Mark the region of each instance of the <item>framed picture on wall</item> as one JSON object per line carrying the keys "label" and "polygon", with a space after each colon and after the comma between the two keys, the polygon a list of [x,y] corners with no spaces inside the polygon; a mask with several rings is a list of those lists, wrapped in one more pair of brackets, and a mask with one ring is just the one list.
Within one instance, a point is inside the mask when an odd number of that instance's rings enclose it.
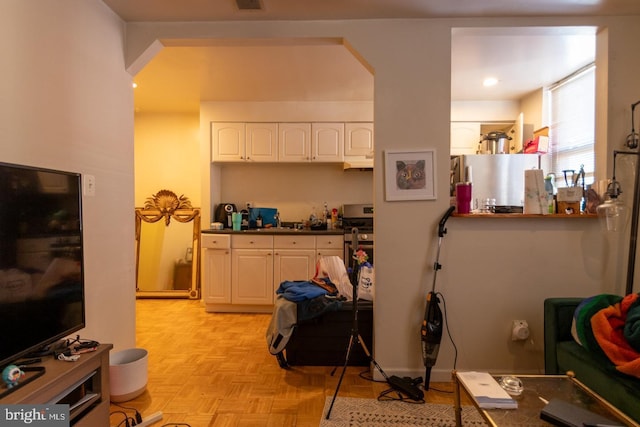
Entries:
{"label": "framed picture on wall", "polygon": [[421,150],[391,150],[385,151],[385,195],[387,201],[422,200],[436,200],[436,192],[435,149],[423,149]]}

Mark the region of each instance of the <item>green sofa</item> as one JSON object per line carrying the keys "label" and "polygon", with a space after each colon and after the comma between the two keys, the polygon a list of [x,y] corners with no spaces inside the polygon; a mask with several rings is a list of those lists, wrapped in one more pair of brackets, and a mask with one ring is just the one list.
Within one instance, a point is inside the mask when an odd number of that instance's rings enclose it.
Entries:
{"label": "green sofa", "polygon": [[576,308],[583,298],[549,298],[544,301],[544,342],[545,374],[564,374],[570,371],[574,372],[577,379],[640,424],[640,379],[618,372],[613,365],[606,357],[590,352],[576,342],[571,333],[572,319]]}

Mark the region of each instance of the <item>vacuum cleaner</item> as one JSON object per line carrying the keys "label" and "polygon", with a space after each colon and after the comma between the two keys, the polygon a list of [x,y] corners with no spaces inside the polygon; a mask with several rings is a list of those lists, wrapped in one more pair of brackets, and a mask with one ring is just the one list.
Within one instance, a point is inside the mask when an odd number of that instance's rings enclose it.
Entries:
{"label": "vacuum cleaner", "polygon": [[439,305],[440,301],[435,291],[437,273],[442,267],[439,263],[440,250],[443,237],[446,233],[445,223],[454,210],[456,206],[451,206],[442,217],[439,223],[438,230],[438,243],[436,259],[434,266],[434,271],[433,282],[431,291],[427,294],[425,311],[421,329],[421,334],[422,356],[425,369],[424,390],[428,391],[429,387],[431,371],[436,362],[443,331],[443,316]]}

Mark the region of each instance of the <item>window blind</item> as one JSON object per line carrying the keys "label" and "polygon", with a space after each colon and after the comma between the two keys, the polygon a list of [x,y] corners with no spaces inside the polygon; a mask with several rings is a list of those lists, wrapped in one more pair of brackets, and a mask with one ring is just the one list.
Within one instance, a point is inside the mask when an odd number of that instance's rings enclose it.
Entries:
{"label": "window blind", "polygon": [[[573,170],[577,175],[581,165],[584,165],[586,185],[594,182],[595,158],[594,152],[595,132],[595,65],[591,64],[559,82],[550,88],[550,122],[549,136],[552,165],[552,171],[556,177],[556,185],[565,186],[563,170]],[[568,173],[569,186],[571,184],[571,173]]]}

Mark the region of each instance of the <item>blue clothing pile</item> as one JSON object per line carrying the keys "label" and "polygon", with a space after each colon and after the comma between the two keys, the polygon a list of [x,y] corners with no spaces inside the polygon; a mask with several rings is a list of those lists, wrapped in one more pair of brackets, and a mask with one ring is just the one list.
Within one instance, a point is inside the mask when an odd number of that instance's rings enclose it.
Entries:
{"label": "blue clothing pile", "polygon": [[[310,281],[283,281],[280,285],[276,292],[277,294],[281,294],[288,300],[294,302],[299,302],[316,298],[320,296],[329,295],[328,291]],[[323,278],[325,282],[329,282],[329,278]]]}

